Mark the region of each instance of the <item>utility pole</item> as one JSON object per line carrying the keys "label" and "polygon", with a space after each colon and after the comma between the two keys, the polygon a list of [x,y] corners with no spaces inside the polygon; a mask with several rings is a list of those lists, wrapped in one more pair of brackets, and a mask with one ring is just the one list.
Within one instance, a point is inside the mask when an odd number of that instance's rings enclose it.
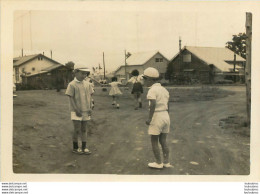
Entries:
{"label": "utility pole", "polygon": [[179,37],[179,63],[180,77],[182,81],[183,79],[183,72],[182,63],[181,48],[181,37]]}
{"label": "utility pole", "polygon": [[127,58],[126,53],[126,49],[125,52],[125,78],[127,83],[127,79],[126,66],[126,56]]}
{"label": "utility pole", "polygon": [[179,37],[179,63],[181,69],[181,37]]}
{"label": "utility pole", "polygon": [[104,52],[103,53],[103,63],[104,75],[104,81],[105,79],[105,65]]}
{"label": "utility pole", "polygon": [[251,109],[251,50],[252,32],[252,13],[247,12],[246,15],[246,37],[247,35],[246,42],[246,60],[245,77],[246,88],[247,104],[247,122],[249,127],[250,127]]}

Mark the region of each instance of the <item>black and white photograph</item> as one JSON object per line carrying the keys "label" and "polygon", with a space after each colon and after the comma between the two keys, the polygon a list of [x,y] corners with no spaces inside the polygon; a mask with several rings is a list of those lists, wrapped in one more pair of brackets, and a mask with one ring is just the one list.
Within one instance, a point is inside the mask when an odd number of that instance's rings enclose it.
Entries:
{"label": "black and white photograph", "polygon": [[252,105],[251,97],[252,79],[251,72],[254,37],[254,13],[233,2],[218,3],[200,2],[190,2],[182,5],[176,2],[109,2],[92,6],[93,2],[82,3],[82,8],[43,8],[30,6],[26,9],[14,9],[11,14],[12,36],[13,40],[9,46],[13,50],[8,55],[12,65],[9,80],[12,86],[11,113],[11,163],[12,172],[16,175],[76,174],[93,175],[186,175],[223,175],[229,177],[234,175],[245,176],[252,174]]}

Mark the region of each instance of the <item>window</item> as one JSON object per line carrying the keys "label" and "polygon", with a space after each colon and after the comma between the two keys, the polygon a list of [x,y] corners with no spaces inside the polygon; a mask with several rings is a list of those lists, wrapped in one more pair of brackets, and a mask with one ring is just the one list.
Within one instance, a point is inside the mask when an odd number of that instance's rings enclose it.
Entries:
{"label": "window", "polygon": [[191,62],[191,54],[184,54],[183,57],[183,62]]}
{"label": "window", "polygon": [[32,71],[35,71],[35,69],[36,68],[32,67]]}
{"label": "window", "polygon": [[155,58],[155,62],[163,62],[163,58]]}
{"label": "window", "polygon": [[38,60],[40,60],[40,57],[38,57]]}

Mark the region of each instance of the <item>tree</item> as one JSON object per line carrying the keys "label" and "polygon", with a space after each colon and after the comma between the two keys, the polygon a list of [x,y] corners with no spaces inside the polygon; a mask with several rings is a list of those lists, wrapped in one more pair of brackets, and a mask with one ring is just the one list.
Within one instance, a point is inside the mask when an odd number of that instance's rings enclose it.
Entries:
{"label": "tree", "polygon": [[227,42],[226,44],[226,48],[228,48],[237,54],[246,59],[246,39],[247,37],[245,33],[240,33],[237,35],[233,35],[232,41]]}
{"label": "tree", "polygon": [[73,70],[74,68],[75,63],[71,61],[70,61],[65,64],[66,68],[67,66],[68,68]]}

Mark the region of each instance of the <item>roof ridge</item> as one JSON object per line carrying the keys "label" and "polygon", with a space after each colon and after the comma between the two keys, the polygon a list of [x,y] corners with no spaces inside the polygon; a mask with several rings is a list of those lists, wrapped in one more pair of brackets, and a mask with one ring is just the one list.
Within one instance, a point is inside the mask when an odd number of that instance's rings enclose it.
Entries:
{"label": "roof ridge", "polygon": [[186,47],[190,47],[203,48],[221,48],[222,49],[227,47],[220,47],[206,46],[183,46]]}
{"label": "roof ridge", "polygon": [[128,51],[132,54],[137,54],[150,53],[156,53],[160,51],[158,50],[149,50],[151,51],[146,51],[136,52],[132,52]]}

